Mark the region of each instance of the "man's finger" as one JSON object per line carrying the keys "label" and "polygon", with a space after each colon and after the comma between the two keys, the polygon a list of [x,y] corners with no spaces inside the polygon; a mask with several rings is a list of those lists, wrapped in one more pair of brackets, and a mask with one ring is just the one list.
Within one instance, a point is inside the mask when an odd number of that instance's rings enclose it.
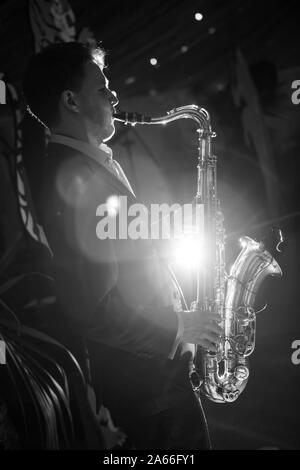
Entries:
{"label": "man's finger", "polygon": [[208,331],[209,330],[213,332],[219,336],[221,335],[223,331],[221,327],[215,323],[210,323],[208,327]]}
{"label": "man's finger", "polygon": [[199,312],[199,316],[203,318],[206,318],[217,322],[218,323],[222,321],[222,319],[220,315],[216,313],[212,312],[204,311],[206,312]]}
{"label": "man's finger", "polygon": [[215,333],[211,331],[205,331],[207,332],[203,333],[203,338],[208,340],[213,343],[216,344],[220,343],[221,339],[220,335]]}
{"label": "man's finger", "polygon": [[203,348],[208,349],[208,350],[213,352],[217,352],[217,347],[214,342],[209,341],[208,339],[204,338],[201,342],[201,344],[200,344]]}

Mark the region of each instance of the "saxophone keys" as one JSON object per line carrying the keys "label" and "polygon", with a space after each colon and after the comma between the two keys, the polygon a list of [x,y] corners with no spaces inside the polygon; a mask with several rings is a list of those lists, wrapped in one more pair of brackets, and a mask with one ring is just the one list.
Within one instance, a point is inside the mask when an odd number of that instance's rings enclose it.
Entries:
{"label": "saxophone keys", "polygon": [[236,367],[235,367],[234,371],[234,375],[236,379],[240,381],[244,381],[244,380],[248,379],[249,375],[249,370],[246,366],[240,365]]}

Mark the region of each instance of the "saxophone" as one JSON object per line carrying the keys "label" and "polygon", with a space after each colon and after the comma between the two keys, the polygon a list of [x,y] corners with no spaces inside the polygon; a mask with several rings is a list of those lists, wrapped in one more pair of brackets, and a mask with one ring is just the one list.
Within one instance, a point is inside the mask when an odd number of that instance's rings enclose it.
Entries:
{"label": "saxophone", "polygon": [[[195,393],[200,397],[201,390],[211,400],[218,403],[234,402],[246,386],[249,375],[249,357],[255,348],[256,316],[254,305],[258,289],[267,276],[281,276],[282,272],[278,263],[266,249],[263,242],[258,242],[246,236],[240,238],[241,250],[228,275],[225,266],[225,237],[224,220],[217,194],[217,157],[211,154],[211,139],[217,135],[211,129],[209,112],[195,105],[191,105],[172,109],[166,116],[154,118],[135,113],[126,112],[115,114],[114,118],[126,124],[165,124],[180,119],[193,119],[197,124],[198,139],[197,190],[194,203],[204,205],[204,224],[203,233],[207,257],[206,267],[197,266],[197,284],[196,299],[192,302],[191,310],[199,312],[207,311],[219,314],[222,334],[216,353],[197,345],[193,365],[190,372],[190,379]],[[280,241],[284,240],[280,231]]]}

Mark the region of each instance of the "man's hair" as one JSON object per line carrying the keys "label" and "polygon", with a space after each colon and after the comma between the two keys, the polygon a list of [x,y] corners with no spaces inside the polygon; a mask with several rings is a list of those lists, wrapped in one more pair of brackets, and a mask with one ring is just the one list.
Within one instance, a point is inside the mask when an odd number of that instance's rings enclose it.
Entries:
{"label": "man's hair", "polygon": [[65,90],[79,91],[84,77],[84,67],[89,62],[95,62],[102,70],[104,66],[104,51],[100,48],[94,48],[88,45],[76,42],[69,42],[50,45],[33,57],[29,63],[25,71],[23,81],[23,90],[30,112],[49,128],[58,122],[59,114],[59,102],[62,92]]}

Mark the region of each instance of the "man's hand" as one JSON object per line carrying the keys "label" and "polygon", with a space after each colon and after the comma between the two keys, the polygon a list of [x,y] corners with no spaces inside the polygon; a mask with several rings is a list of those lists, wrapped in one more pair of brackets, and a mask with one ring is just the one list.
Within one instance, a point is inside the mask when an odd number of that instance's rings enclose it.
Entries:
{"label": "man's hand", "polygon": [[195,344],[199,345],[213,352],[217,352],[217,345],[219,344],[222,332],[221,328],[218,324],[221,320],[219,315],[207,311],[199,312],[184,311],[182,312],[177,312],[181,318],[183,326],[183,330],[181,338],[183,342]]}

